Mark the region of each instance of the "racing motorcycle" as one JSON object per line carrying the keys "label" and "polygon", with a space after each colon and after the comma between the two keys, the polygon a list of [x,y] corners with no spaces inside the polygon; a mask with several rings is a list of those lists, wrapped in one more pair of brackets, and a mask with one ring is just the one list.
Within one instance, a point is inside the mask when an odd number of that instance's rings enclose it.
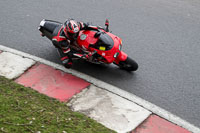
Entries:
{"label": "racing motorcycle", "polygon": [[[70,47],[72,49],[78,52],[73,55],[79,59],[83,59],[87,61],[92,63],[99,64],[103,63],[105,64],[109,64],[113,63],[118,66],[122,69],[129,71],[136,71],[138,68],[138,64],[132,59],[124,52],[122,50],[122,39],[117,36],[109,32],[109,22],[106,18],[105,26],[107,26],[105,28],[99,27],[94,27],[88,30],[81,30],[74,45]],[[58,35],[59,31],[63,25],[62,23],[56,21],[48,20],[43,19],[40,23],[40,24],[38,28],[41,33],[42,36],[45,36],[52,41],[53,37]],[[86,58],[89,53],[92,58]]]}

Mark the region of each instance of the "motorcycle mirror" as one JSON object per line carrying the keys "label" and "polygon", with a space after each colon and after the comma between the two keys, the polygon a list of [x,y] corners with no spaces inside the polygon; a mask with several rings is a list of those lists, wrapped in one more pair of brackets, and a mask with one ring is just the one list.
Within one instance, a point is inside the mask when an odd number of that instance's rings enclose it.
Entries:
{"label": "motorcycle mirror", "polygon": [[105,26],[109,26],[109,21],[110,20],[106,19],[105,24]]}
{"label": "motorcycle mirror", "polygon": [[109,27],[108,29],[109,25],[109,21],[110,20],[106,19],[105,23],[106,29],[105,27],[106,32],[109,32]]}

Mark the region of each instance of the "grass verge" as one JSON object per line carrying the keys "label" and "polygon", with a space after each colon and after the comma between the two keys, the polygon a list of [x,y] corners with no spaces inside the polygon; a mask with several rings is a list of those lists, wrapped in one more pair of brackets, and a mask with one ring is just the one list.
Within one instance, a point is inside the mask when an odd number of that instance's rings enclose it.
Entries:
{"label": "grass verge", "polygon": [[57,100],[50,98],[33,90],[29,88],[24,87],[12,81],[0,76],[0,132],[9,133],[13,132],[16,133],[24,133],[28,132],[33,133],[73,133],[110,133],[114,131],[108,129],[102,125],[82,114],[77,112],[72,112],[65,103],[57,101]]}

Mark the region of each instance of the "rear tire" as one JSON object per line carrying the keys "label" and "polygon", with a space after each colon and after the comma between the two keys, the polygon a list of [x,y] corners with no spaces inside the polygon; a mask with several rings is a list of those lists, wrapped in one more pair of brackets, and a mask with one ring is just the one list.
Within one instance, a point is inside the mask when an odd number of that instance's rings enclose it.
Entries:
{"label": "rear tire", "polygon": [[115,64],[117,65],[122,69],[129,71],[136,71],[138,68],[138,64],[132,59],[128,57],[127,58],[125,61],[120,61],[119,64]]}

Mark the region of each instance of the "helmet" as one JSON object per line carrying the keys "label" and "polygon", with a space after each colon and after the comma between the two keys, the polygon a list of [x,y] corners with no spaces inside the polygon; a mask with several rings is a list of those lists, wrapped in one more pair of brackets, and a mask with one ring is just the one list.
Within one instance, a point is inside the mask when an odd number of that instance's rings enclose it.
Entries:
{"label": "helmet", "polygon": [[67,20],[64,24],[63,26],[65,35],[70,39],[74,40],[75,39],[77,38],[80,30],[80,28],[78,24],[75,20],[71,19],[72,20]]}

